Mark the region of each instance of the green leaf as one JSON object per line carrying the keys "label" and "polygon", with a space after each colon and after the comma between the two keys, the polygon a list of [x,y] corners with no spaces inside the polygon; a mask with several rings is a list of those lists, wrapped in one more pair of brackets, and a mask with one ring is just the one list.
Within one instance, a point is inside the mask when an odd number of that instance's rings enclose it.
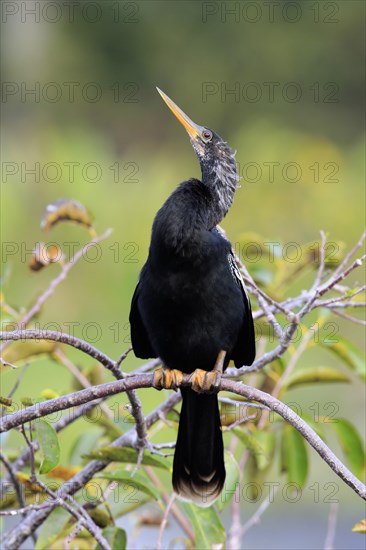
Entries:
{"label": "green leaf", "polygon": [[337,336],[337,342],[329,344],[320,341],[320,344],[323,348],[327,349],[338,356],[348,367],[355,371],[362,378],[360,379],[366,380],[365,355],[362,351],[357,348],[353,343],[342,337]]}
{"label": "green leaf", "polygon": [[235,434],[238,438],[244,445],[254,455],[260,454],[264,452],[262,447],[254,436],[246,431],[247,430],[239,428],[235,428],[230,431]]}
{"label": "green leaf", "polygon": [[70,519],[70,514],[64,509],[58,506],[55,510],[54,509],[43,524],[38,535],[35,550],[48,550],[53,542],[58,538]]}
{"label": "green leaf", "polygon": [[307,384],[323,382],[323,383],[342,382],[349,382],[349,378],[345,374],[338,370],[330,367],[320,366],[309,369],[300,370],[292,374],[288,379],[285,386],[287,389],[296,387],[297,386]]}
{"label": "green leaf", "polygon": [[111,524],[112,523],[114,523],[111,517],[110,513],[100,507],[95,507],[97,508],[92,508],[88,509],[88,513],[96,525],[101,528],[105,528]]}
{"label": "green leaf", "polygon": [[219,498],[215,503],[219,511],[222,511],[231,501],[238,486],[239,481],[240,477],[240,471],[239,466],[236,460],[230,452],[226,451],[224,456],[225,460],[226,477],[224,487],[222,492]]}
{"label": "green leaf", "polygon": [[[100,460],[109,460],[115,462],[137,464],[138,454],[136,450],[128,448],[108,447],[103,447],[82,456]],[[141,464],[146,465],[153,466],[169,470],[171,469],[170,463],[166,459],[162,459],[148,455],[144,453]]]}
{"label": "green leaf", "polygon": [[203,508],[191,503],[182,503],[181,505],[188,517],[192,525],[195,535],[195,548],[200,549],[210,549],[214,548],[217,550],[224,549],[226,540],[226,535],[225,530],[217,513],[213,506]]}
{"label": "green leaf", "polygon": [[100,431],[93,430],[91,431],[87,431],[81,434],[75,441],[70,450],[69,455],[69,464],[74,466],[76,465],[80,465],[82,461],[82,456],[86,454],[96,448],[98,441],[100,437]]}
{"label": "green leaf", "polygon": [[[125,550],[127,543],[127,536],[125,531],[119,527],[115,527],[109,526],[102,531],[103,535],[110,545],[113,550]],[[94,550],[102,550],[98,543]]]}
{"label": "green leaf", "polygon": [[49,423],[42,419],[40,419],[35,423],[37,436],[39,442],[42,459],[39,472],[41,474],[45,474],[55,468],[59,462],[60,456],[60,448],[57,434],[53,427]]}
{"label": "green leaf", "polygon": [[273,453],[275,440],[273,432],[258,430],[253,434],[250,434],[245,430],[238,428],[234,428],[232,431],[249,450],[255,458],[257,465],[260,470],[265,469],[270,463]]}
{"label": "green leaf", "polygon": [[45,354],[50,356],[60,344],[57,342],[31,340],[24,342],[20,341],[16,342],[4,350],[3,359],[12,364],[16,363],[17,367],[25,361],[29,362],[35,360],[38,356]]}
{"label": "green leaf", "polygon": [[288,481],[303,487],[307,477],[308,471],[308,464],[307,449],[303,437],[291,426],[287,424],[284,427],[282,435],[281,462],[281,471],[287,471]]}
{"label": "green leaf", "polygon": [[[111,419],[102,414],[101,417],[96,409],[89,411],[88,416],[91,422],[94,422],[106,429],[105,430],[105,435],[112,441],[120,436],[123,432],[122,428],[121,423],[116,423]],[[122,427],[125,428],[125,426]]]}
{"label": "green leaf", "polygon": [[259,444],[263,452],[255,454],[255,457],[259,470],[263,470],[267,468],[271,463],[275,447],[275,436],[274,432],[269,431],[265,430],[257,430],[254,435],[255,439]]}
{"label": "green leaf", "polygon": [[102,472],[94,477],[100,478],[118,481],[123,483],[136,489],[150,496],[156,500],[160,500],[160,495],[158,491],[151,482],[137,472],[132,478],[131,473],[124,470],[115,470],[110,472]]}
{"label": "green leaf", "polygon": [[[109,501],[109,505],[111,509],[112,514],[114,518],[120,517],[129,514],[134,511],[141,507],[146,503],[151,501],[151,497],[140,493],[137,493],[133,487],[125,485],[126,486],[121,487],[117,494],[118,496],[118,502],[113,502],[114,496]],[[136,492],[138,496],[136,499]]]}
{"label": "green leaf", "polygon": [[364,519],[356,523],[352,529],[352,532],[360,533],[362,534],[366,534],[366,519]]}
{"label": "green leaf", "polygon": [[334,430],[344,453],[346,460],[350,468],[357,477],[362,478],[365,466],[365,455],[362,441],[356,429],[348,420],[342,419],[337,419],[337,422],[332,423],[331,426]]}

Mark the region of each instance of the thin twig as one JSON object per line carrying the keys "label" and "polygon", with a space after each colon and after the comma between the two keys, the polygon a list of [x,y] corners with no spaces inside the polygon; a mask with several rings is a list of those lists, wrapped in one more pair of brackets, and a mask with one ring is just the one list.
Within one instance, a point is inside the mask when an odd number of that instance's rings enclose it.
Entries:
{"label": "thin twig", "polygon": [[336,533],[336,529],[338,510],[338,502],[332,502],[330,506],[328,518],[328,525],[326,537],[324,545],[324,550],[334,550],[334,542]]}
{"label": "thin twig", "polygon": [[[194,543],[195,538],[193,530],[190,523],[182,513],[179,507],[173,502],[170,506],[171,513],[188,536],[191,542]],[[152,468],[150,467],[146,467],[146,472],[153,483],[157,487],[161,490],[161,494],[163,501],[164,499],[165,504],[169,506],[171,495],[164,491],[162,484]]]}
{"label": "thin twig", "polygon": [[[273,314],[271,309],[267,304],[267,298],[264,292],[263,292],[258,288],[246,267],[241,261],[233,249],[232,252],[234,255],[236,263],[245,279],[251,285],[252,291],[255,295],[257,299],[259,304],[266,315],[269,321],[273,328],[275,334],[278,339],[281,339],[283,336],[283,332],[281,327],[279,323]],[[274,301],[271,299],[268,300],[271,304]]]}
{"label": "thin twig", "polygon": [[176,447],[176,442],[166,442],[168,443],[157,444],[153,444],[153,446],[157,449],[172,449]]}
{"label": "thin twig", "polygon": [[[363,308],[363,310],[366,306],[366,302],[361,302],[355,301],[357,302],[348,301],[350,302],[342,302],[344,303],[339,302],[331,304],[324,306],[326,307],[330,310],[339,309],[339,308],[343,309],[348,308]],[[317,301],[315,305],[317,307],[323,307],[321,301]]]}
{"label": "thin twig", "polygon": [[238,419],[231,424],[227,426],[224,426],[222,430],[225,433],[230,431],[234,429],[234,428],[247,422],[249,422],[253,421],[257,419],[257,415],[250,415]]}
{"label": "thin twig", "polygon": [[161,550],[164,532],[167,525],[168,517],[176,497],[176,496],[173,492],[171,496],[171,497],[166,507],[161,523],[157,540],[156,544],[156,548],[157,550]]}
{"label": "thin twig", "polygon": [[366,321],[362,319],[357,318],[346,313],[334,309],[333,312],[336,315],[343,318],[356,324],[360,324],[361,325],[366,326]]}
{"label": "thin twig", "polygon": [[[16,471],[13,466],[3,454],[0,450],[0,460],[8,472],[10,480],[13,485],[15,489],[20,508],[21,507],[24,508],[26,507],[26,503],[20,483],[16,475]],[[18,512],[23,513],[24,512]]]}
{"label": "thin twig", "polygon": [[241,528],[241,536],[243,537],[248,531],[252,527],[257,524],[261,522],[261,517],[266,510],[273,501],[274,495],[278,488],[276,485],[273,490],[269,494],[266,498],[261,504],[256,511],[244,524]]}
{"label": "thin twig", "polygon": [[[362,286],[351,293],[347,293],[343,296],[340,297],[338,296],[327,300],[319,301],[317,305],[323,307],[330,306],[328,305],[334,304],[338,304],[338,302],[349,300],[362,292],[366,289],[366,285],[362,285]],[[345,304],[343,304],[338,307],[341,307]],[[364,303],[363,306],[365,305]]]}
{"label": "thin twig", "polygon": [[354,246],[346,255],[334,272],[334,276],[337,277],[344,269],[352,257],[356,252],[356,251],[360,249],[366,237],[366,229],[361,236],[359,240]]}
{"label": "thin twig", "polygon": [[344,279],[353,271],[362,265],[366,255],[364,255],[357,259],[344,271],[336,276],[334,274],[330,279],[330,280],[321,286],[318,290],[318,296],[324,295],[327,291],[331,289],[338,283]]}
{"label": "thin twig", "polygon": [[66,538],[64,542],[64,550],[69,550],[71,541],[78,535],[81,530],[82,530],[83,526],[82,522],[79,520],[75,527],[71,532]]}
{"label": "thin twig", "polygon": [[268,410],[270,409],[267,406],[247,401],[242,401],[236,400],[226,397],[219,397],[218,400],[220,402],[234,405],[236,407],[243,407],[254,408]]}
{"label": "thin twig", "polygon": [[322,280],[324,272],[325,266],[325,256],[326,238],[325,234],[323,230],[321,230],[320,233],[321,238],[321,242],[319,250],[319,268],[318,268],[316,276],[310,292],[315,292],[319,286]]}
{"label": "thin twig", "polygon": [[[309,329],[298,346],[291,357],[284,371],[281,376],[276,383],[271,393],[271,394],[275,399],[279,396],[283,386],[287,379],[295,368],[299,359],[303,353],[306,349],[309,342],[312,336],[312,333]],[[262,415],[259,421],[258,426],[259,431],[264,428],[269,418],[269,412],[267,409]],[[312,303],[313,299],[311,296],[309,300],[303,309],[306,311],[308,305]],[[319,271],[317,277],[320,281]]]}
{"label": "thin twig", "polygon": [[14,394],[15,392],[18,388],[30,364],[30,363],[27,362],[23,367],[19,375],[16,380],[15,384],[7,395],[8,398],[11,398]]}
{"label": "thin twig", "polygon": [[129,347],[125,352],[121,354],[121,356],[117,359],[115,363],[118,368],[120,367],[121,363],[125,360],[128,355],[132,350],[134,348],[130,347]]}
{"label": "thin twig", "polygon": [[22,508],[15,509],[9,510],[0,510],[0,516],[8,516],[25,515],[32,511],[37,511],[47,507],[50,505],[47,503],[42,503],[44,504],[35,505],[31,504]]}

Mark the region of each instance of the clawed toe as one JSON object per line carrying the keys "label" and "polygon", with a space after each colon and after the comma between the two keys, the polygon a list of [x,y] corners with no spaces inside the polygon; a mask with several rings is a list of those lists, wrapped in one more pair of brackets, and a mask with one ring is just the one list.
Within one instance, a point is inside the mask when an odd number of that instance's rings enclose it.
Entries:
{"label": "clawed toe", "polygon": [[193,390],[199,393],[217,393],[219,389],[220,385],[221,377],[221,373],[214,371],[205,371],[201,369],[196,369],[190,377],[191,385]]}
{"label": "clawed toe", "polygon": [[173,389],[175,392],[178,389],[183,379],[183,374],[180,370],[172,369],[161,367],[154,372],[153,386],[158,390],[165,389]]}
{"label": "clawed toe", "polygon": [[212,371],[207,371],[200,369],[195,370],[190,377],[191,385],[193,390],[199,393],[216,393],[219,391],[223,370],[226,353],[223,349],[218,355],[214,367]]}
{"label": "clawed toe", "polygon": [[[190,375],[191,388],[198,393],[216,393],[219,391],[223,370],[226,352],[222,350],[218,355],[214,367],[212,371],[208,371],[201,369],[197,369]],[[173,389],[175,392],[179,388],[183,380],[183,373],[179,370],[160,367],[154,371],[153,385],[157,390],[166,389]]]}

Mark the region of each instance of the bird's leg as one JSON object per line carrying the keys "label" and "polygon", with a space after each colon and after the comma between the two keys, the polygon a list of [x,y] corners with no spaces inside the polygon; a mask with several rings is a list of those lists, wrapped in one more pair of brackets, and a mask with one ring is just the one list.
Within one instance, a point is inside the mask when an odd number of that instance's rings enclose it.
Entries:
{"label": "bird's leg", "polygon": [[192,388],[195,391],[199,393],[215,393],[218,391],[223,371],[224,362],[227,351],[221,350],[218,355],[213,369],[212,371],[207,371],[200,369],[195,370],[190,377]]}
{"label": "bird's leg", "polygon": [[183,379],[183,374],[181,371],[174,369],[170,369],[165,367],[161,367],[156,369],[154,373],[153,385],[157,390],[166,389],[172,389],[176,392]]}

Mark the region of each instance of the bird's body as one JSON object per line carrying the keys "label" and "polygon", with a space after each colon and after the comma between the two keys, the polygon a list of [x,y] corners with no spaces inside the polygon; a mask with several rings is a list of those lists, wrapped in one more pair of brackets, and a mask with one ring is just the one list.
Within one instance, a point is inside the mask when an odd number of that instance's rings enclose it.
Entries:
{"label": "bird's body", "polygon": [[[142,271],[135,297],[143,325],[149,329],[145,331],[145,341],[138,323],[132,323],[132,336],[135,352],[142,357],[159,356],[166,366],[191,374],[196,368],[211,370],[221,349],[227,351],[227,362],[233,355],[238,339],[242,338],[243,325],[246,312],[241,288],[235,279],[228,259],[231,255],[231,245],[215,228],[209,229],[196,224],[194,211],[197,207],[197,202],[193,205],[192,196],[197,196],[202,184],[194,179],[182,184],[170,197],[157,215],[154,223],[149,258]],[[189,212],[190,220],[189,230],[184,231],[183,217]],[[238,367],[246,362],[238,356]]]}
{"label": "bird's body", "polygon": [[[202,180],[191,179],[180,184],[157,213],[153,226],[148,259],[142,271],[132,302],[130,317],[132,343],[135,354],[140,358],[160,357],[167,368],[193,374],[196,368],[211,372],[221,351],[226,351],[224,368],[232,358],[237,367],[253,363],[255,352],[253,324],[249,301],[234,262],[230,243],[217,231],[216,226],[225,215],[231,204],[238,180],[233,151],[212,131],[203,129],[211,134],[211,163],[200,146],[195,148],[202,166]],[[179,431],[173,467],[173,484],[177,494],[206,506],[220,493],[225,479],[222,436],[216,395],[200,394],[190,389],[184,389]]]}

